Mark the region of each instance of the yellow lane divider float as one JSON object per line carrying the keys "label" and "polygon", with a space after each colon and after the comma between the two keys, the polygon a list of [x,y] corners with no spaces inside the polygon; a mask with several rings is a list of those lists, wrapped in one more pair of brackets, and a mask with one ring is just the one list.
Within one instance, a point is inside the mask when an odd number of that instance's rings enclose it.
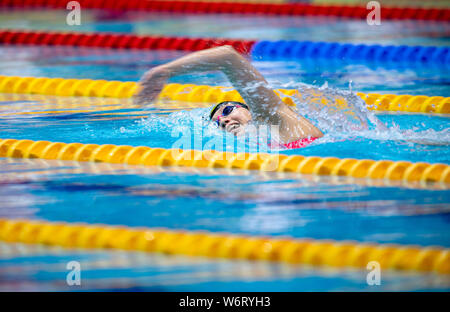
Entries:
{"label": "yellow lane divider float", "polygon": [[447,188],[450,183],[450,166],[445,164],[413,163],[405,161],[396,161],[384,160],[378,161],[365,159],[361,160],[345,158],[308,156],[258,153],[235,153],[210,150],[191,150],[152,148],[143,146],[134,147],[125,145],[119,146],[110,144],[102,145],[95,144],[67,143],[28,140],[0,139],[0,157],[56,159],[62,160],[122,163],[133,165],[158,166],[175,166],[205,168],[217,168],[288,172],[334,176],[344,176],[360,178],[432,182],[441,182]]}
{"label": "yellow lane divider float", "polygon": [[[448,189],[448,184],[444,183],[428,183],[424,181],[391,180],[385,179],[355,178],[347,176],[303,175],[299,176],[295,173],[289,172],[277,172],[240,170],[219,168],[184,167],[178,166],[168,167],[156,166],[130,166],[124,163],[120,164],[116,164],[103,162],[86,162],[66,161],[50,159],[24,158],[0,158],[0,166],[10,164],[14,164],[14,169],[22,171],[18,172],[13,170],[2,173],[0,177],[0,183],[16,183],[20,181],[26,182],[31,181],[41,181],[49,179],[56,175],[63,174],[121,174],[126,171],[127,174],[148,175],[173,173],[176,174],[193,174],[205,176],[215,176],[219,175],[244,177],[251,175],[257,182],[276,181],[291,179],[296,179],[296,182],[287,186],[288,189],[293,188],[314,186],[318,183],[325,183],[329,185],[360,185],[366,187],[391,187],[415,189],[440,190],[444,190]],[[408,215],[418,215],[440,213],[444,213],[450,211],[450,207],[443,207],[439,206],[434,208],[428,208],[424,210],[398,210],[396,213]],[[25,167],[25,165],[27,170],[20,170]]]}
{"label": "yellow lane divider float", "polygon": [[202,231],[191,231],[145,228],[132,228],[121,226],[98,225],[61,223],[42,221],[0,219],[0,241],[52,245],[65,247],[88,248],[104,248],[172,254],[218,258],[256,260],[262,260],[295,264],[302,264],[322,266],[364,268],[372,261],[377,261],[383,269],[387,269],[432,272],[440,274],[450,274],[450,256],[449,249],[438,247],[429,247],[373,244],[350,241],[342,241],[284,238],[259,237],[213,233]]}
{"label": "yellow lane divider float", "polygon": [[[138,89],[138,84],[133,82],[81,79],[44,78],[26,77],[0,76],[0,93],[16,93],[69,96],[111,97],[116,98],[131,98]],[[372,94],[357,93],[366,103],[368,109],[382,111],[395,111],[450,114],[450,97],[432,96],[434,97],[422,96],[382,94]],[[165,86],[159,98],[189,102],[202,102],[215,103],[228,100],[243,101],[238,92],[230,88],[219,86],[214,87],[205,85],[181,84],[170,84]],[[295,104],[292,98],[305,96],[326,105],[328,101],[324,96],[323,92],[319,90],[307,91],[311,94],[302,94],[296,89],[277,89],[276,92],[286,104],[294,106]],[[335,98],[336,104],[344,107],[346,103],[344,98]]]}
{"label": "yellow lane divider float", "polygon": [[[94,112],[98,115],[104,113],[118,115],[125,114],[128,116],[135,114],[140,115],[149,113],[141,109],[140,105],[135,104],[131,98],[82,97],[68,97],[34,94],[0,93],[0,116],[32,115],[41,114],[81,113],[88,112]],[[182,102],[180,101],[156,101],[152,106],[152,113],[164,112],[165,113],[179,110],[183,110],[211,106],[211,103]],[[126,113],[117,110],[127,109]],[[2,105],[2,102],[8,102],[7,105]]]}

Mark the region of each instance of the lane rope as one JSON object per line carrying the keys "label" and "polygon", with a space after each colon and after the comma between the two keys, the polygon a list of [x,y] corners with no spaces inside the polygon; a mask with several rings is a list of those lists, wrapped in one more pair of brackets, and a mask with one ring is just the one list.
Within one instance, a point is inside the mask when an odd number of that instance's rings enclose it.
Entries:
{"label": "lane rope", "polygon": [[215,258],[261,260],[294,264],[304,264],[320,266],[366,268],[367,264],[372,261],[377,261],[383,269],[431,272],[439,274],[450,274],[450,256],[449,249],[438,247],[430,247],[372,244],[368,244],[351,241],[343,241],[304,239],[261,237],[211,233],[204,231],[191,231],[145,228],[132,228],[123,226],[93,225],[82,223],[74,223],[20,220],[0,219],[0,240],[7,242],[18,242],[30,244],[41,244],[65,247],[121,249],[131,251],[157,252],[162,253]]}
{"label": "lane rope", "polygon": [[[30,77],[0,76],[0,93],[49,95],[58,96],[77,96],[123,98],[130,98],[138,91],[138,84],[134,82],[128,82],[86,79],[42,78]],[[395,111],[450,114],[450,97],[433,96],[433,97],[424,96],[381,94],[372,93],[368,94],[359,92],[356,94],[365,101],[369,110],[384,111]],[[166,100],[203,103],[218,103],[224,101],[244,101],[238,92],[228,87],[187,84],[168,84],[163,89],[159,97],[160,100]],[[324,104],[330,103],[320,90],[311,90],[302,94],[296,89],[278,89],[274,90],[288,106],[295,106],[294,97]],[[334,104],[342,108],[346,108],[348,104],[344,97],[337,97]]]}
{"label": "lane rope", "polygon": [[412,182],[416,181],[441,183],[448,189],[450,182],[450,166],[442,163],[433,164],[422,162],[414,163],[406,161],[374,160],[345,158],[292,155],[259,153],[236,153],[211,150],[191,150],[152,148],[144,146],[135,147],[126,145],[121,146],[110,144],[105,145],[74,143],[63,143],[57,142],[8,139],[0,139],[0,157],[21,158],[35,158],[114,163],[120,163],[132,165],[180,167],[214,168],[235,169],[297,173],[330,176],[345,176],[357,178],[381,179]]}
{"label": "lane rope", "polygon": [[263,41],[216,38],[202,38],[155,36],[147,36],[107,33],[76,33],[4,30],[0,34],[0,43],[6,45],[68,46],[125,49],[196,51],[224,45],[231,45],[239,52],[243,54],[250,54],[254,60],[269,60],[286,59],[290,60],[311,59],[339,60],[345,62],[361,62],[383,64],[405,67],[414,66],[428,66],[433,65],[439,67],[450,68],[450,47],[392,45],[388,46],[327,42],[298,41],[294,40]]}
{"label": "lane rope", "polygon": [[174,50],[195,51],[225,45],[231,45],[239,52],[244,54],[249,52],[255,41],[249,40],[233,39],[211,38],[169,37],[171,36],[146,36],[126,34],[104,33],[77,33],[59,32],[27,31],[4,30],[0,32],[0,43],[5,44],[39,45],[54,46],[100,47],[105,48],[139,49],[150,50]]}
{"label": "lane rope", "polygon": [[[355,178],[348,176],[302,175],[299,177],[294,173],[285,172],[253,171],[220,168],[188,167],[175,166],[171,167],[153,166],[131,166],[125,163],[120,164],[103,162],[71,162],[69,169],[67,160],[55,160],[39,158],[21,158],[20,161],[16,158],[5,158],[0,160],[2,165],[15,164],[26,164],[28,168],[35,168],[31,171],[25,171],[17,172],[13,170],[7,173],[3,173],[0,180],[4,183],[16,183],[19,181],[28,182],[49,179],[54,175],[63,174],[116,174],[119,170],[132,174],[165,174],[169,173],[184,174],[237,176],[242,177],[250,175],[260,181],[269,181],[300,178],[302,185],[307,187],[319,183],[324,183],[328,185],[335,185],[339,186],[351,184],[367,187],[392,187],[414,189],[439,190],[446,190],[449,186],[444,183],[430,183],[423,181],[417,181]],[[448,212],[450,208],[446,207],[436,207],[423,210],[399,210],[395,212],[401,215],[423,215]],[[361,207],[349,207],[351,211]]]}
{"label": "lane rope", "polygon": [[[363,5],[356,6],[340,5],[322,5],[299,3],[258,3],[224,2],[182,1],[167,1],[123,0],[118,0],[114,1],[104,0],[78,0],[82,8],[89,9],[137,10],[151,12],[167,12],[195,14],[244,14],[282,16],[334,16],[343,18],[366,19],[370,11]],[[438,8],[423,8],[403,7],[403,8],[383,6],[381,19],[386,20],[405,20],[409,19],[420,20],[425,20],[446,21],[450,20],[450,9]],[[33,8],[66,9],[67,4],[67,0],[54,0],[50,1],[34,0],[0,0],[0,8]]]}
{"label": "lane rope", "polygon": [[389,46],[360,44],[358,45],[347,43],[286,40],[272,41],[263,40],[255,43],[250,54],[254,60],[287,60],[314,59],[335,60],[351,62],[364,62],[394,65],[405,67],[413,65],[430,66],[430,65],[441,66],[450,69],[450,47],[421,46],[410,46],[402,45],[398,46],[390,45]]}

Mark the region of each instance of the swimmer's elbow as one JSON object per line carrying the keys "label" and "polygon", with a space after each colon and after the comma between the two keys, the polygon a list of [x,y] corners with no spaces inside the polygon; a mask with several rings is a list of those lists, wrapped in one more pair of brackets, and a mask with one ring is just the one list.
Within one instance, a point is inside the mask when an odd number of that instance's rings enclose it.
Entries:
{"label": "swimmer's elbow", "polygon": [[311,136],[318,138],[320,138],[324,136],[323,132],[316,127],[313,128],[316,128],[312,131],[315,133]]}
{"label": "swimmer's elbow", "polygon": [[317,128],[316,134],[315,132],[314,137],[319,139],[319,138],[323,137],[323,132],[318,129]]}
{"label": "swimmer's elbow", "polygon": [[218,47],[218,49],[222,50],[224,53],[233,54],[237,54],[239,53],[235,50],[233,46],[229,45],[226,45]]}
{"label": "swimmer's elbow", "polygon": [[235,48],[230,45],[226,45],[224,46],[220,46],[219,48],[222,54],[222,57],[227,60],[231,62],[231,63],[235,63],[235,62],[243,59],[243,58],[240,53],[235,50]]}
{"label": "swimmer's elbow", "polygon": [[316,127],[313,123],[304,117],[300,116],[302,127],[307,134],[307,135],[311,137],[320,138],[324,136],[324,135],[320,129]]}

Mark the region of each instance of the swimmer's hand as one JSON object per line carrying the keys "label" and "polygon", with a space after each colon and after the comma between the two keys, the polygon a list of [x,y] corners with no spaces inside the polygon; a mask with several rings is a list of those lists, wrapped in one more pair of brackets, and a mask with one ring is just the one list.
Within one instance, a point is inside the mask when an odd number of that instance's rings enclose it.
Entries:
{"label": "swimmer's hand", "polygon": [[167,81],[170,76],[170,72],[163,65],[151,69],[144,74],[139,82],[138,91],[133,97],[133,102],[138,105],[143,105],[154,101],[158,96],[162,90]]}

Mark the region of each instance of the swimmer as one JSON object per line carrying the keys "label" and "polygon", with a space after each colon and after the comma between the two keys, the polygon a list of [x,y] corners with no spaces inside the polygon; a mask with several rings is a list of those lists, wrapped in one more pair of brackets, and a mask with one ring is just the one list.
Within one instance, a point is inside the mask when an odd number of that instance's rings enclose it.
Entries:
{"label": "swimmer", "polygon": [[293,110],[282,101],[270,87],[265,79],[253,65],[230,46],[222,46],[192,53],[166,64],[153,68],[144,74],[139,85],[139,91],[134,97],[135,102],[140,105],[153,101],[157,98],[169,78],[181,74],[209,71],[220,71],[224,73],[234,88],[239,92],[245,103],[230,101],[219,103],[213,107],[208,118],[217,124],[220,128],[237,136],[242,135],[245,131],[246,126],[252,121],[279,126],[279,141],[286,148],[296,148],[303,147],[314,140],[323,136],[323,133],[308,120]]}

